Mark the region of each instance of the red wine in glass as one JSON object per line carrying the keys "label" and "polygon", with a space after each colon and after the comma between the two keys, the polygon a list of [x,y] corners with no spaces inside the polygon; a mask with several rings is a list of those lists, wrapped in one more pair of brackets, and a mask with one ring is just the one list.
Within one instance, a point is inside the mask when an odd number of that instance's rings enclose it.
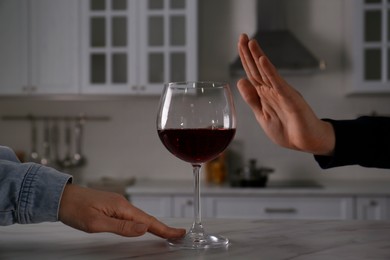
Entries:
{"label": "red wine in glass", "polygon": [[225,150],[235,135],[235,129],[203,128],[197,129],[170,129],[158,130],[158,134],[162,142],[169,151],[177,157],[192,164],[200,164],[212,160]]}

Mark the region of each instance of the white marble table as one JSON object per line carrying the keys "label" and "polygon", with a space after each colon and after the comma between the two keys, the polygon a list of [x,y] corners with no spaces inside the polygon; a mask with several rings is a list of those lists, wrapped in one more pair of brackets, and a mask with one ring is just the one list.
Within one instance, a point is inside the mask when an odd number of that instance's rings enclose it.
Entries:
{"label": "white marble table", "polygon": [[[68,227],[60,223],[47,223],[31,225],[16,225],[0,227],[0,259],[92,259],[96,260],[103,259],[208,259],[253,259],[280,260],[284,259],[305,260],[317,260],[340,259],[344,260],[375,259],[390,259],[390,221],[330,221],[284,220],[230,220],[212,219],[214,220],[203,220],[207,230],[222,234],[230,238],[231,242],[228,248],[220,249],[196,250],[185,250],[169,248],[163,240],[151,235],[147,235],[137,238],[126,238],[107,233],[95,234],[87,234]],[[175,226],[188,227],[191,221],[186,219],[165,219],[164,222]]]}

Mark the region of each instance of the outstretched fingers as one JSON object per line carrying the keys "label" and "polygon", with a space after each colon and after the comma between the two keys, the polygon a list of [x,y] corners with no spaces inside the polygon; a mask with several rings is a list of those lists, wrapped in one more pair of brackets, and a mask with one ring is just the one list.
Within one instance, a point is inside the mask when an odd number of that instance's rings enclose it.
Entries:
{"label": "outstretched fingers", "polygon": [[170,227],[166,225],[155,218],[153,216],[150,220],[150,224],[148,229],[148,233],[149,232],[157,236],[164,238],[179,238],[184,236],[186,232],[186,230],[181,228],[176,228]]}
{"label": "outstretched fingers", "polygon": [[242,79],[238,81],[237,86],[240,93],[245,102],[248,104],[255,113],[261,113],[262,109],[262,105],[260,97],[256,89],[251,83],[248,79]]}
{"label": "outstretched fingers", "polygon": [[238,50],[241,61],[248,78],[254,86],[260,85],[264,84],[260,73],[256,64],[256,60],[254,59],[252,54],[249,48],[249,40],[247,35],[244,34],[240,36],[238,44]]}
{"label": "outstretched fingers", "polygon": [[101,232],[111,232],[121,236],[130,237],[135,237],[140,236],[144,234],[148,231],[148,225],[144,223],[141,223],[129,220],[115,218],[103,215],[100,215],[93,220],[86,229],[85,231],[90,233]]}
{"label": "outstretched fingers", "polygon": [[264,76],[270,87],[274,88],[275,90],[280,91],[281,89],[281,85],[284,85],[284,81],[280,76],[274,66],[266,56],[263,56],[258,59],[259,66],[261,67],[261,71],[263,71]]}
{"label": "outstretched fingers", "polygon": [[167,226],[156,218],[152,216],[137,208],[133,208],[131,213],[130,214],[133,221],[147,225],[147,231],[157,236],[164,238],[177,238],[181,237],[185,235],[186,230],[181,228],[175,228]]}
{"label": "outstretched fingers", "polygon": [[254,60],[256,65],[256,69],[260,75],[261,79],[264,84],[264,85],[269,86],[271,84],[266,75],[260,63],[260,58],[265,57],[266,57],[263,51],[259,45],[257,41],[252,39],[248,42],[248,46],[253,59]]}

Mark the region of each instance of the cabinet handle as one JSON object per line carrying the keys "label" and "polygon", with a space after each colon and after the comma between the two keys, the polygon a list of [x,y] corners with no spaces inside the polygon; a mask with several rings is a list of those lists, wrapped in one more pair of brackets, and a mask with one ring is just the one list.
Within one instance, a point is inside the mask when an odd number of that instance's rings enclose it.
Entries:
{"label": "cabinet handle", "polygon": [[134,85],[132,86],[131,87],[132,91],[145,91],[146,90],[146,86],[142,85]]}
{"label": "cabinet handle", "polygon": [[191,200],[187,200],[186,203],[187,206],[192,206],[193,205],[193,201]]}
{"label": "cabinet handle", "polygon": [[297,211],[297,209],[293,208],[266,208],[263,210],[267,213],[274,214],[289,214],[296,213]]}
{"label": "cabinet handle", "polygon": [[23,92],[28,93],[33,93],[37,91],[38,87],[36,86],[23,86],[22,89]]}
{"label": "cabinet handle", "polygon": [[373,200],[372,199],[369,203],[370,206],[375,207],[378,205],[377,201]]}

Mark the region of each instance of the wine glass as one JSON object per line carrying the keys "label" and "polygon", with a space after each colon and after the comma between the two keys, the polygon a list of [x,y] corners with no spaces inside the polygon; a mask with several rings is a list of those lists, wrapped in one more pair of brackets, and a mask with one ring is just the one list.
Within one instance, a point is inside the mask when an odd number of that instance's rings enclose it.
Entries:
{"label": "wine glass", "polygon": [[206,233],[201,222],[200,190],[199,175],[202,164],[215,158],[224,151],[234,137],[236,128],[236,121],[235,110],[232,95],[228,84],[216,82],[173,82],[165,85],[160,102],[157,119],[157,129],[160,140],[169,151],[178,158],[191,164],[193,168],[194,182],[194,221],[191,228],[183,238],[170,240],[167,241],[171,246],[196,249],[205,248],[226,247],[230,241],[226,238],[218,235],[213,235]]}

